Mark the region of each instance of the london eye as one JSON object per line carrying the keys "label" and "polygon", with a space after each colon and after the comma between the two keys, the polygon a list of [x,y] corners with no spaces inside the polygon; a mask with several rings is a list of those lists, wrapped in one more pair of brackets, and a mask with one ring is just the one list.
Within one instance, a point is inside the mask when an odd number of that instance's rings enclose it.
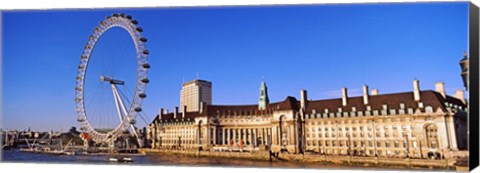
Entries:
{"label": "london eye", "polygon": [[86,44],[80,57],[76,78],[75,97],[77,120],[83,133],[88,135],[95,143],[106,144],[113,144],[117,138],[128,132],[133,133],[136,137],[140,146],[142,145],[135,126],[137,118],[142,111],[142,103],[146,96],[146,87],[149,82],[147,75],[148,70],[150,67],[147,60],[149,52],[145,45],[147,40],[142,34],[143,30],[139,25],[138,21],[134,19],[129,15],[123,14],[112,14],[114,15],[108,16],[95,27]]}

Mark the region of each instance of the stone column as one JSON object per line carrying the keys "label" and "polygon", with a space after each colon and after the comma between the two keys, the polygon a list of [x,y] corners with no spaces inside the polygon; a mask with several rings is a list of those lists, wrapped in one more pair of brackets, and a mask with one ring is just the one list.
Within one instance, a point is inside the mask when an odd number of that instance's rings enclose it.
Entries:
{"label": "stone column", "polygon": [[225,128],[222,128],[222,145],[225,145],[225,139],[226,137],[225,132]]}
{"label": "stone column", "polygon": [[244,137],[247,137],[247,141],[249,141],[248,145],[252,145],[252,129],[246,129],[247,131],[247,135]]}
{"label": "stone column", "polygon": [[233,142],[236,143],[237,141],[236,135],[237,129],[232,129],[233,137]]}
{"label": "stone column", "polygon": [[217,139],[216,141],[217,137],[217,133],[218,135],[216,127],[213,128],[213,133],[210,134],[213,134],[213,145],[216,145],[217,143]]}
{"label": "stone column", "polygon": [[273,137],[274,139],[273,135],[274,136],[273,132],[271,128],[268,128],[267,131],[267,144],[273,144]]}
{"label": "stone column", "polygon": [[254,128],[256,129],[252,129],[254,130],[253,133],[253,140],[254,138],[253,144],[256,148],[257,144],[258,146],[257,141],[257,130],[259,129]]}
{"label": "stone column", "polygon": [[246,129],[241,130],[243,131],[243,140],[245,146],[246,144],[247,139],[246,141],[247,138]]}
{"label": "stone column", "polygon": [[255,130],[256,129],[250,129],[250,145],[255,146],[255,139],[254,141],[255,138],[255,134],[254,136]]}
{"label": "stone column", "polygon": [[293,125],[290,125],[290,130],[289,130],[287,135],[289,140],[289,144],[292,145],[296,144],[295,143],[295,139],[296,140],[294,137],[294,129]]}
{"label": "stone column", "polygon": [[278,138],[277,133],[277,128],[275,125],[274,128],[273,126],[271,130],[272,134],[272,145],[275,145],[277,141],[277,136]]}
{"label": "stone column", "polygon": [[267,135],[268,137],[267,133],[267,129],[266,128],[262,128],[262,143],[263,145],[267,145]]}

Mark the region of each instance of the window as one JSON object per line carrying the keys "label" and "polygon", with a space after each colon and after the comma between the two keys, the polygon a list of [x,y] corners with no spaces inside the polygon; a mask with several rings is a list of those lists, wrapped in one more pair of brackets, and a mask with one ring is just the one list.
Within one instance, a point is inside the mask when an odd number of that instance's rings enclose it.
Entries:
{"label": "window", "polygon": [[385,147],[390,147],[390,142],[388,141],[385,142]]}
{"label": "window", "polygon": [[425,111],[428,113],[432,113],[433,112],[433,108],[431,106],[427,106],[426,108],[425,106]]}
{"label": "window", "polygon": [[395,141],[394,143],[394,147],[397,148],[399,148],[399,145],[398,141]]}
{"label": "window", "polygon": [[425,129],[427,140],[427,146],[430,148],[436,148],[438,147],[437,142],[438,141],[437,136],[437,128],[434,124],[430,124],[426,126],[425,125]]}

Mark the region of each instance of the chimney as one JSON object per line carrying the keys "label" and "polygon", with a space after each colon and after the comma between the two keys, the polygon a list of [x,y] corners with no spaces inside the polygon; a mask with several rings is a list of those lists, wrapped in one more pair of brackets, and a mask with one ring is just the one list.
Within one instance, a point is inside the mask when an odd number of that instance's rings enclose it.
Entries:
{"label": "chimney", "polygon": [[178,112],[178,106],[175,107],[174,115],[174,119],[176,119]]}
{"label": "chimney", "polygon": [[342,105],[345,106],[347,105],[347,96],[348,98],[347,93],[347,88],[343,87],[342,90]]}
{"label": "chimney", "polygon": [[444,87],[444,82],[436,82],[435,84],[436,92],[440,93],[443,97],[444,98],[446,98],[446,95]]}
{"label": "chimney", "polygon": [[159,112],[159,118],[160,120],[164,112],[163,108],[161,108]]}
{"label": "chimney", "polygon": [[465,104],[466,102],[465,103],[465,98],[464,91],[462,90],[456,90],[454,97],[460,100]]}
{"label": "chimney", "polygon": [[416,101],[420,101],[420,89],[419,82],[416,78],[413,82],[414,92],[413,90],[414,94],[414,100]]}
{"label": "chimney", "polygon": [[200,102],[199,113],[202,113],[203,111],[204,102],[202,102],[204,101]]}
{"label": "chimney", "polygon": [[304,112],[306,109],[306,105],[308,100],[307,99],[307,91],[302,89],[300,92],[301,98],[301,108]]}
{"label": "chimney", "polygon": [[371,91],[371,95],[374,96],[378,95],[379,92],[378,89],[372,89]]}
{"label": "chimney", "polygon": [[365,105],[367,105],[369,100],[368,101],[369,98],[368,87],[369,86],[365,85],[363,87],[363,101]]}
{"label": "chimney", "polygon": [[187,106],[185,105],[183,106],[182,115],[182,119],[186,117],[185,116],[187,110]]}

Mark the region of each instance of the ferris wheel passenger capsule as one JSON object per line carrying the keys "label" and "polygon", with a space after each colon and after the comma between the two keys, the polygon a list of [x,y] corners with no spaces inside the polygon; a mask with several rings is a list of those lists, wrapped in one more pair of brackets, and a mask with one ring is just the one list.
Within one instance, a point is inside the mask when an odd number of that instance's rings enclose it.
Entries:
{"label": "ferris wheel passenger capsule", "polygon": [[138,21],[136,20],[131,20],[131,23],[137,25],[138,23]]}
{"label": "ferris wheel passenger capsule", "polygon": [[146,55],[150,54],[149,53],[149,50],[143,50],[142,53]]}
{"label": "ferris wheel passenger capsule", "polygon": [[147,69],[150,68],[150,64],[146,63],[142,65],[143,67]]}
{"label": "ferris wheel passenger capsule", "polygon": [[141,112],[142,110],[142,108],[138,107],[134,109],[136,112]]}
{"label": "ferris wheel passenger capsule", "polygon": [[85,120],[85,118],[78,118],[77,121],[80,122],[84,122]]}
{"label": "ferris wheel passenger capsule", "polygon": [[130,15],[126,15],[125,18],[129,19],[133,19],[132,18]]}
{"label": "ferris wheel passenger capsule", "polygon": [[147,42],[147,39],[145,37],[141,37],[139,40],[143,42]]}
{"label": "ferris wheel passenger capsule", "polygon": [[139,32],[143,32],[143,29],[141,27],[137,27],[136,30]]}
{"label": "ferris wheel passenger capsule", "polygon": [[144,93],[140,93],[139,96],[141,98],[146,98],[146,94]]}
{"label": "ferris wheel passenger capsule", "polygon": [[149,83],[149,79],[147,78],[145,78],[141,80],[143,83]]}
{"label": "ferris wheel passenger capsule", "polygon": [[132,119],[128,122],[133,125],[136,124],[136,120]]}
{"label": "ferris wheel passenger capsule", "polygon": [[115,17],[119,17],[119,15],[115,13],[111,16]]}

